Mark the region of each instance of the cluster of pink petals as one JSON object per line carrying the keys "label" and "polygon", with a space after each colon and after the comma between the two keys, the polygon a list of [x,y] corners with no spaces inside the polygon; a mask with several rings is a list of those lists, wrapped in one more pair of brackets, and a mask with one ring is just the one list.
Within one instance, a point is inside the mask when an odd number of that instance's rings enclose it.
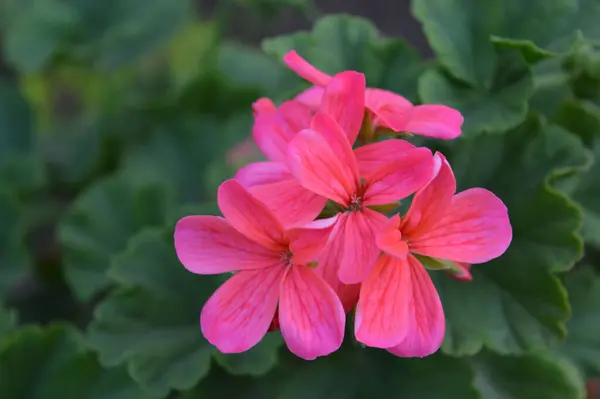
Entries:
{"label": "cluster of pink petals", "polygon": [[[268,161],[249,164],[219,188],[218,201],[223,216],[188,216],[177,222],[174,245],[180,260],[189,271],[200,274],[234,273],[203,306],[200,323],[205,338],[223,353],[238,353],[250,349],[277,325],[289,349],[298,356],[309,360],[338,350],[344,337],[346,313],[355,308],[355,338],[367,346],[382,348],[400,357],[424,357],[438,350],[445,334],[445,320],[440,298],[421,260],[425,257],[455,263],[454,279],[471,280],[470,265],[489,261],[505,252],[513,236],[505,204],[492,193],[479,187],[456,193],[456,180],[446,157],[396,138],[373,142],[376,133],[392,130],[451,140],[461,134],[462,117],[458,111],[441,105],[413,105],[398,94],[366,87],[365,75],[349,70],[331,77],[317,70],[293,51],[285,55],[285,64],[315,85],[296,98],[277,107],[268,99],[259,99],[254,105],[253,139]],[[411,205],[404,217],[397,214],[389,218],[378,211],[414,194]],[[366,135],[368,144],[352,148],[360,135]],[[326,208],[327,219],[320,216]]]}

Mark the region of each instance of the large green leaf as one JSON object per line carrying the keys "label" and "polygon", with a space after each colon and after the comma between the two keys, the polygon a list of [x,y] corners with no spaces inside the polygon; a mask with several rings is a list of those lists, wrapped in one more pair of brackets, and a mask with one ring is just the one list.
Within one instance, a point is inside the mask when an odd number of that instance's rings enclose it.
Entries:
{"label": "large green leaf", "polygon": [[492,86],[496,69],[499,64],[491,38],[503,45],[521,47],[528,58],[534,60],[549,54],[547,50],[565,50],[571,36],[578,28],[588,37],[596,39],[600,38],[600,30],[597,23],[593,23],[600,15],[600,3],[596,0],[533,0],[526,2],[518,0],[454,0],[443,2],[432,0],[414,0],[413,11],[416,17],[423,23],[426,36],[442,64],[453,76],[472,85]]}
{"label": "large green leaf", "polygon": [[224,122],[208,117],[197,118],[159,127],[149,135],[146,141],[127,152],[123,160],[124,174],[137,182],[157,182],[173,188],[179,201],[191,203],[197,202],[202,199],[214,199],[215,182],[219,183],[236,172],[225,164],[225,155],[236,143],[250,136],[251,126],[251,115],[249,107],[248,112],[234,115]]}
{"label": "large green leaf", "polygon": [[481,394],[481,398],[490,399],[580,399],[584,397],[585,389],[583,380],[576,370],[568,363],[544,355],[502,356],[489,351],[484,351],[473,359],[472,365],[476,371],[476,386]]}
{"label": "large green leaf", "polygon": [[416,88],[417,78],[422,71],[423,66],[417,52],[400,39],[383,39],[373,24],[366,19],[342,15],[337,16],[327,16],[317,21],[312,32],[302,32],[291,35],[268,39],[263,42],[263,49],[268,53],[281,59],[287,51],[294,49],[318,68],[328,73],[332,74],[347,70],[355,70],[366,74],[367,86],[386,89],[400,94],[412,100],[416,100]]}
{"label": "large green leaf", "polygon": [[463,188],[482,187],[490,189],[504,201],[508,209],[513,229],[513,240],[508,250],[503,256],[484,265],[476,265],[472,267],[473,281],[469,283],[455,281],[442,275],[435,275],[436,284],[441,296],[447,319],[447,328],[443,350],[454,355],[475,354],[484,346],[501,353],[519,353],[526,350],[544,348],[552,338],[565,336],[565,323],[569,316],[569,307],[564,287],[553,273],[568,270],[582,255],[582,241],[577,232],[581,223],[581,211],[567,197],[549,185],[549,179],[571,174],[589,163],[588,154],[575,136],[555,126],[547,126],[532,115],[523,125],[505,135],[482,135],[458,141],[452,148],[450,159],[459,185]]}
{"label": "large green leaf", "polygon": [[135,180],[120,176],[114,176],[97,182],[79,196],[61,222],[59,228],[59,238],[64,250],[64,264],[66,276],[78,298],[86,301],[100,290],[106,287],[109,282],[106,271],[110,265],[113,255],[125,249],[129,238],[146,226],[163,226],[167,221],[172,210],[173,200],[168,190],[164,186],[149,184],[136,184]]}
{"label": "large green leaf", "polygon": [[431,69],[425,72],[419,79],[419,95],[424,103],[440,103],[456,108],[463,114],[465,121],[463,128],[464,133],[468,135],[483,131],[488,132],[502,132],[514,127],[523,121],[527,113],[528,107],[527,101],[532,93],[533,87],[531,71],[529,67],[521,54],[512,50],[501,50],[499,56],[499,62],[494,70],[493,81],[490,87],[481,86],[473,88],[447,76],[443,71],[436,69]]}
{"label": "large green leaf", "polygon": [[41,0],[33,2],[10,2],[2,8],[6,16],[6,53],[8,60],[23,71],[32,71],[44,69],[57,54],[65,54],[70,59],[89,61],[104,70],[118,67],[136,60],[164,44],[190,19],[191,4],[190,0],[160,0],[149,3],[142,0],[121,1],[117,0],[108,0],[101,3],[87,0],[68,1],[64,0]]}
{"label": "large green leaf", "polygon": [[31,260],[24,242],[23,208],[18,202],[13,193],[4,189],[0,189],[0,231],[0,302],[5,299],[14,283],[21,277],[26,274],[29,270]]}
{"label": "large green leaf", "polygon": [[577,100],[570,97],[563,102],[555,117],[555,122],[570,131],[580,136],[586,145],[593,147],[596,138],[600,138],[600,107],[591,102]]}
{"label": "large green leaf", "polygon": [[142,232],[131,240],[128,250],[118,257],[110,271],[111,277],[123,286],[100,305],[90,328],[90,344],[99,351],[101,362],[108,366],[126,362],[131,376],[147,389],[159,395],[166,395],[170,389],[183,390],[191,389],[209,370],[212,356],[216,355],[219,362],[231,373],[258,375],[266,372],[276,364],[276,353],[281,341],[277,334],[272,334],[251,350],[243,354],[231,355],[220,354],[203,338],[199,324],[199,314],[204,303],[224,279],[220,276],[196,276],[185,270],[178,260],[173,246],[172,229],[165,232],[149,230]]}
{"label": "large green leaf", "polygon": [[426,399],[457,398],[469,399],[478,397],[473,385],[473,372],[465,361],[437,355],[423,359],[400,359],[379,350],[358,348],[349,346],[333,354],[310,362],[298,359],[289,354],[282,356],[279,367],[260,379],[234,378],[214,368],[206,379],[194,390],[182,396],[182,399],[192,399],[210,397],[231,397],[247,399],[293,399],[298,398],[331,399],[386,398],[395,399],[428,398]]}
{"label": "large green leaf", "polygon": [[50,61],[61,45],[66,42],[81,21],[76,9],[68,3],[62,0],[39,0],[34,2],[28,2],[6,1],[0,8],[5,17],[4,23],[6,31],[4,52],[8,61],[23,71],[31,71],[39,69]]}
{"label": "large green leaf", "polygon": [[285,68],[279,60],[275,60],[258,50],[238,44],[232,43],[224,43],[219,49],[219,70],[229,79],[236,84],[253,87],[255,87],[260,91],[262,95],[278,100],[286,93],[295,89],[298,85],[297,79],[292,78],[290,71]]}
{"label": "large green leaf", "polygon": [[533,94],[529,103],[530,108],[547,116],[552,120],[560,108],[565,98],[572,96],[571,90],[569,85],[570,81],[570,76],[564,69],[562,65],[564,59],[556,57],[544,60],[534,65],[532,69],[533,75]]}
{"label": "large green leaf", "polygon": [[582,267],[566,275],[565,282],[572,308],[572,316],[567,325],[569,334],[565,340],[554,348],[556,353],[569,360],[583,372],[588,378],[600,376],[600,315],[598,311],[600,304],[600,276],[590,267]]}
{"label": "large green leaf", "polygon": [[98,363],[95,355],[83,349],[81,339],[76,331],[62,326],[53,326],[45,328],[32,327],[16,330],[7,336],[0,347],[0,398],[37,399],[61,398],[94,399],[145,399],[151,397],[143,392],[128,376],[124,368],[103,369]]}
{"label": "large green leaf", "polygon": [[16,326],[17,322],[17,317],[16,312],[12,311],[13,310],[6,309],[2,303],[0,303],[0,343],[2,338],[6,333],[10,331]]}
{"label": "large green leaf", "polygon": [[35,140],[33,128],[33,115],[29,106],[16,85],[0,78],[0,181],[20,189],[35,188],[43,183],[43,172],[40,160],[35,158],[34,152]]}
{"label": "large green leaf", "polygon": [[595,161],[591,168],[580,176],[574,190],[571,194],[574,200],[578,202],[583,209],[583,221],[582,234],[586,242],[600,250],[600,182],[599,178],[600,172],[600,139],[596,139],[593,150]]}

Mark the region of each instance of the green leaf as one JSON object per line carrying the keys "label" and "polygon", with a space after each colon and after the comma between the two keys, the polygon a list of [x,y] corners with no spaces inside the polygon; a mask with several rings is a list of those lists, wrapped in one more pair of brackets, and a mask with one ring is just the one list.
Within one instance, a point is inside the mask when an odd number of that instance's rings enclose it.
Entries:
{"label": "green leaf", "polygon": [[107,4],[99,4],[84,2],[78,7],[80,12],[86,17],[84,23],[89,23],[98,19],[97,15],[99,6],[104,14],[105,31],[91,32],[85,39],[91,40],[90,55],[96,58],[98,67],[102,69],[113,69],[134,61],[163,45],[189,22],[193,13],[190,0],[160,0],[149,3],[144,0],[131,0],[126,2],[112,0]]}
{"label": "green leaf", "polygon": [[[219,183],[235,174],[235,170],[224,163],[225,154],[239,141],[250,136],[251,126],[251,113],[232,115],[227,121],[222,122],[206,117],[181,122],[157,129],[150,134],[147,141],[133,148],[124,155],[124,174],[137,182],[158,183],[171,187],[177,194],[177,198],[184,203],[196,202],[201,199],[208,200],[214,199],[214,181]],[[208,167],[216,162],[217,170],[213,171]],[[211,180],[207,174],[211,172],[217,173]]]}
{"label": "green leaf", "polygon": [[600,137],[600,107],[588,101],[580,101],[573,99],[565,99],[555,118],[555,122],[570,131],[580,136],[586,145],[593,146],[594,140]]}
{"label": "green leaf", "polygon": [[0,363],[2,371],[0,375],[0,396],[4,398],[35,399],[64,397],[82,399],[145,399],[151,397],[142,392],[128,376],[123,368],[103,369],[98,363],[94,354],[82,348],[81,339],[76,331],[63,326],[54,326],[42,328],[35,326],[15,331],[6,337],[0,349]]}
{"label": "green leaf", "polygon": [[271,333],[264,338],[260,344],[246,352],[239,354],[228,354],[216,353],[216,360],[221,366],[231,374],[236,375],[248,375],[259,376],[264,374],[276,366],[278,359],[278,349],[282,346],[283,342],[280,333]]}
{"label": "green leaf", "polygon": [[566,362],[550,358],[549,356],[532,354],[521,356],[502,356],[489,351],[484,351],[473,359],[472,365],[476,371],[476,386],[483,398],[490,399],[579,399],[585,397],[585,388],[584,383],[577,371]]}
{"label": "green leaf", "polygon": [[302,32],[291,35],[268,39],[263,42],[263,50],[281,60],[286,51],[294,49],[302,56],[318,68],[329,74],[333,74],[346,70],[355,70],[364,73],[369,87],[386,89],[400,94],[411,100],[416,100],[416,90],[417,78],[424,68],[417,52],[402,41],[397,39],[385,39],[371,22],[362,18],[342,15],[324,17],[317,21],[312,32]]}
{"label": "green leaf", "polygon": [[465,121],[463,128],[464,134],[469,135],[480,132],[503,132],[516,126],[523,121],[526,116],[528,108],[527,102],[533,92],[532,74],[522,55],[510,50],[500,51],[499,62],[494,70],[493,81],[489,87],[480,86],[473,88],[450,78],[441,71],[436,69],[427,70],[419,79],[419,95],[424,103],[434,103],[443,104],[458,109],[463,114]]}
{"label": "green leaf", "polygon": [[564,60],[564,69],[569,72],[571,88],[577,97],[593,100],[600,99],[600,52],[596,50],[592,44],[582,35],[578,35],[576,38],[571,50]]}
{"label": "green leaf", "polygon": [[600,305],[600,278],[593,268],[585,266],[565,275],[565,283],[572,308],[572,316],[567,325],[569,333],[564,342],[558,343],[554,349],[555,353],[571,362],[588,378],[600,376],[600,315],[597,310]]}
{"label": "green leaf", "polygon": [[41,0],[33,2],[24,2],[14,3],[8,8],[6,48],[7,58],[20,69],[28,72],[41,70],[53,61],[56,55],[66,55],[67,59],[88,62],[103,70],[114,69],[138,60],[150,52],[164,45],[183,26],[191,19],[191,2],[187,0],[160,0],[149,3],[142,0],[132,0],[125,2],[117,0],[109,0],[99,3],[82,0],[73,1],[55,0]]}
{"label": "green leaf", "polygon": [[171,194],[163,186],[139,183],[121,176],[114,176],[97,182],[77,198],[69,211],[61,222],[59,228],[59,239],[64,249],[64,268],[67,279],[79,299],[88,300],[96,293],[106,287],[109,282],[106,272],[112,260],[112,256],[125,249],[129,238],[146,226],[162,226],[168,221],[173,205]]}
{"label": "green leaf", "polygon": [[176,93],[180,92],[189,84],[200,75],[211,70],[213,61],[218,32],[215,23],[205,22],[195,22],[176,34],[170,42],[168,46],[169,67],[171,72],[171,76],[172,84]]}
{"label": "green leaf", "polygon": [[234,43],[225,43],[219,47],[219,70],[229,79],[236,84],[246,86],[257,88],[262,95],[278,100],[282,97],[282,93],[286,93],[297,88],[297,81],[290,72],[279,62],[259,51],[255,49]]}
{"label": "green leaf", "polygon": [[9,10],[1,10],[7,12],[8,17],[5,22],[7,26],[5,42],[5,51],[6,59],[21,71],[28,72],[38,70],[51,61],[61,44],[67,41],[69,36],[74,33],[80,19],[76,9],[66,2],[61,0],[39,0],[34,2],[23,2]]}
{"label": "green leaf", "polygon": [[214,368],[206,379],[195,389],[181,399],[191,399],[200,397],[209,392],[216,397],[232,397],[248,399],[293,399],[298,398],[331,399],[386,398],[394,399],[431,398],[460,398],[469,399],[478,397],[473,385],[473,373],[465,361],[437,355],[422,359],[401,359],[379,350],[358,348],[348,346],[326,357],[307,362],[294,357],[290,354],[283,356],[279,367],[263,377],[257,379],[233,378]]}
{"label": "green leaf", "polygon": [[441,64],[455,77],[471,85],[492,86],[496,68],[502,65],[497,59],[493,43],[490,38],[504,47],[510,46],[520,48],[530,60],[536,60],[549,55],[549,50],[564,50],[569,37],[579,28],[587,37],[600,38],[600,30],[590,22],[600,15],[600,4],[595,0],[533,0],[526,2],[518,0],[492,0],[488,1],[466,0],[454,0],[441,3],[435,0],[414,0],[413,5],[413,13],[423,24],[425,33]]}
{"label": "green leaf", "polygon": [[549,119],[553,119],[561,106],[565,98],[572,96],[572,94],[569,86],[570,82],[570,76],[564,69],[562,65],[563,61],[561,58],[551,58],[540,62],[532,67],[534,91],[529,104],[531,109],[546,115]]}
{"label": "green leaf", "polygon": [[8,296],[10,290],[18,279],[25,275],[29,270],[31,261],[24,240],[25,230],[23,224],[23,208],[12,193],[4,189],[0,189],[0,226],[3,226],[0,230],[0,302]]}
{"label": "green leaf", "polygon": [[595,161],[590,169],[584,173],[580,175],[574,190],[571,194],[572,198],[580,204],[583,210],[583,225],[581,233],[586,243],[600,249],[600,182],[598,177],[600,173],[600,139],[596,139],[593,149]]}
{"label": "green leaf", "polygon": [[523,125],[503,135],[482,135],[456,141],[449,158],[459,186],[463,188],[482,187],[489,189],[502,199],[507,206],[513,229],[513,240],[508,250],[503,256],[484,265],[474,265],[471,269],[473,281],[469,283],[458,282],[435,272],[434,278],[444,306],[447,322],[443,351],[455,355],[475,354],[484,346],[503,354],[520,353],[527,350],[545,348],[552,339],[565,336],[565,323],[569,316],[569,308],[564,287],[553,273],[568,270],[582,255],[582,241],[577,233],[581,223],[581,213],[572,201],[549,185],[550,179],[570,174],[587,165],[589,161],[588,154],[576,137],[559,128],[543,124],[537,117],[531,116]]}
{"label": "green leaf", "polygon": [[33,152],[35,143],[33,124],[33,116],[28,103],[14,84],[0,79],[0,181],[11,186],[21,189],[29,189],[41,186],[43,182],[43,172],[40,160],[36,159]]}
{"label": "green leaf", "polygon": [[[221,276],[196,276],[185,270],[178,260],[173,245],[172,231],[156,231],[148,230],[142,232],[132,239],[127,250],[116,259],[110,271],[111,277],[123,286],[99,306],[89,332],[89,342],[100,354],[101,363],[110,366],[126,362],[131,376],[146,389],[158,395],[165,396],[171,389],[184,390],[191,389],[209,370],[212,356],[217,352],[203,337],[199,325],[200,310],[205,302],[223,280]],[[236,374],[262,374],[274,366],[278,342],[276,338],[268,337],[250,351],[235,355],[218,355],[218,361]]]}
{"label": "green leaf", "polygon": [[2,303],[0,303],[0,342],[4,335],[5,334],[10,331],[16,326],[17,322],[17,317],[16,312],[6,309]]}
{"label": "green leaf", "polygon": [[77,118],[77,119],[60,124],[55,128],[45,133],[42,137],[43,156],[51,175],[57,180],[68,185],[80,186],[91,179],[101,167],[105,136],[99,122],[91,118]]}

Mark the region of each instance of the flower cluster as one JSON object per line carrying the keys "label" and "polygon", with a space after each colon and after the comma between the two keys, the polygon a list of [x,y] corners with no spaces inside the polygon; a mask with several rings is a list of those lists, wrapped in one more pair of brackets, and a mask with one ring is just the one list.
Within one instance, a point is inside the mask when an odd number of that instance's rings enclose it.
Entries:
{"label": "flower cluster", "polygon": [[[191,272],[201,274],[233,274],[208,300],[201,313],[201,328],[206,339],[224,353],[242,352],[254,347],[272,328],[279,328],[288,348],[299,357],[311,360],[339,349],[344,336],[346,314],[355,308],[354,331],[356,339],[367,346],[382,348],[400,357],[424,357],[438,350],[444,336],[445,322],[441,301],[425,267],[452,268],[455,278],[469,280],[471,264],[484,263],[504,253],[513,237],[506,207],[493,193],[479,187],[456,193],[456,181],[450,165],[443,155],[399,139],[409,133],[441,139],[453,139],[460,135],[463,118],[458,111],[442,105],[414,105],[395,93],[366,87],[364,74],[347,70],[332,77],[322,73],[293,51],[284,56],[285,64],[315,86],[277,107],[268,99],[259,99],[254,105],[253,138],[268,161],[252,163],[240,169],[234,178],[223,182],[218,191],[218,203],[223,216],[185,216],[176,226],[175,245],[180,261]],[[399,201],[415,194],[406,215],[390,214],[397,209]]]}

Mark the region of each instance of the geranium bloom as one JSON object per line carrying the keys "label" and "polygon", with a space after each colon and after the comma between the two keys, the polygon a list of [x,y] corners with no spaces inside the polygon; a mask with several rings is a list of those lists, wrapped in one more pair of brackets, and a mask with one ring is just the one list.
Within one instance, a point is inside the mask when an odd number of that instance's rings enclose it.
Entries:
{"label": "geranium bloom", "polygon": [[319,260],[319,268],[324,267],[328,274],[334,266],[340,281],[345,284],[355,284],[363,281],[377,257],[379,252],[375,240],[376,233],[381,229],[387,220],[384,216],[368,207],[387,204],[407,197],[421,187],[430,179],[433,168],[433,158],[430,150],[426,148],[413,148],[398,154],[383,165],[371,169],[367,175],[360,175],[357,160],[345,132],[339,124],[327,114],[317,113],[311,123],[311,128],[302,131],[295,136],[288,146],[288,164],[292,173],[302,186],[335,202],[340,208],[339,216],[335,222],[324,254]]}
{"label": "geranium bloom", "polygon": [[[313,220],[322,211],[327,199],[300,186],[290,173],[285,161],[286,150],[291,139],[301,130],[309,127],[313,112],[306,106],[296,101],[285,102],[277,109],[270,100],[262,98],[254,104],[255,122],[253,128],[253,136],[260,149],[270,161],[253,163],[241,168],[234,178],[250,190],[252,194],[271,209],[283,224],[300,226]],[[331,78],[320,101],[320,110],[328,114],[341,124],[353,143],[360,130],[364,105],[364,76],[351,72],[343,72]],[[362,82],[362,93],[355,92],[361,89]]]}
{"label": "geranium bloom", "polygon": [[311,359],[328,354],[338,349],[342,342],[344,333],[345,315],[342,305],[334,290],[308,265],[322,249],[323,243],[321,237],[332,221],[316,221],[313,229],[298,229],[286,230],[269,210],[235,180],[228,180],[219,187],[218,204],[225,218],[213,216],[191,216],[181,219],[176,226],[175,237],[175,247],[180,261],[189,271],[199,274],[215,274],[235,272],[207,301],[201,313],[201,328],[206,339],[223,353],[236,353],[246,351],[258,343],[266,333],[277,310],[282,335],[291,352],[305,359]]}
{"label": "geranium bloom", "polygon": [[257,145],[269,161],[251,163],[241,168],[234,177],[258,199],[266,205],[284,225],[288,226],[293,224],[302,225],[311,221],[319,214],[325,205],[326,199],[307,190],[300,186],[292,176],[284,162],[287,145],[297,132],[309,126],[313,112],[304,105],[295,101],[287,101],[276,107],[269,99],[261,98],[253,106],[255,121],[253,127],[253,138]]}
{"label": "geranium bloom", "polygon": [[434,352],[440,347],[445,331],[445,321],[441,302],[427,271],[419,260],[421,256],[473,264],[486,262],[503,254],[512,240],[512,231],[506,207],[493,193],[481,188],[473,188],[456,194],[456,182],[450,166],[442,155],[437,153],[435,157],[435,177],[423,188],[417,192],[409,210],[403,220],[397,215],[389,220],[387,226],[378,237],[377,242],[383,253],[362,285],[356,311],[355,334],[359,341],[369,346],[383,348],[398,356],[411,357],[424,357]]}
{"label": "geranium bloom", "polygon": [[[459,111],[443,105],[421,105],[415,106],[405,98],[395,93],[380,89],[368,88],[365,93],[365,105],[368,112],[370,135],[388,130],[395,132],[407,132],[440,139],[453,139],[460,135],[463,118]],[[286,65],[300,76],[315,85],[297,96],[296,100],[315,110],[319,107],[323,93],[323,88],[329,84],[331,77],[314,67],[293,50],[284,55],[284,61]]]}

